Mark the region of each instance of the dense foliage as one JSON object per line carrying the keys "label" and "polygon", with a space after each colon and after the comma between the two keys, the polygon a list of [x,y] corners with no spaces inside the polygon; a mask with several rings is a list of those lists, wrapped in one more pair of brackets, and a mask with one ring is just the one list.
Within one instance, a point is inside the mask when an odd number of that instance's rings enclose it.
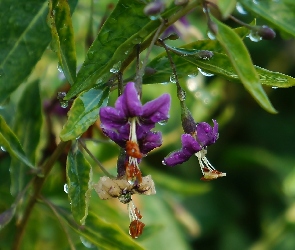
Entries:
{"label": "dense foliage", "polygon": [[141,0],[48,0],[0,0],[0,249],[254,249],[274,249],[287,250],[295,248],[295,194],[294,117],[295,53],[295,2],[291,0],[174,0],[151,1]]}

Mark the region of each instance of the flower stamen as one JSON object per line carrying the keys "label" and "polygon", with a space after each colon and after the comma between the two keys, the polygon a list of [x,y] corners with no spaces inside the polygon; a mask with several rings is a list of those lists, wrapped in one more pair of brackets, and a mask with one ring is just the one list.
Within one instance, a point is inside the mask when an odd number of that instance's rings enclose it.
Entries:
{"label": "flower stamen", "polygon": [[198,158],[198,159],[201,169],[203,175],[204,176],[200,179],[204,181],[209,181],[217,178],[226,176],[226,173],[223,173],[215,169],[211,163],[208,160],[205,155],[206,155],[207,151],[206,149],[202,149],[202,150],[198,152],[195,154]]}

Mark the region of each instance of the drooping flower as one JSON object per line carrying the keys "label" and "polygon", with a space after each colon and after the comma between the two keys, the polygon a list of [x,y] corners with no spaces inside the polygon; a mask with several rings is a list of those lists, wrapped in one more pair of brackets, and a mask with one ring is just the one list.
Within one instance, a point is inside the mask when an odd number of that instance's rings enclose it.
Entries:
{"label": "drooping flower", "polygon": [[169,118],[170,100],[170,94],[164,94],[156,99],[142,105],[139,99],[139,96],[133,82],[128,82],[122,95],[118,97],[114,107],[104,107],[100,109],[101,128],[107,136],[121,147],[125,149],[127,154],[128,158],[125,164],[127,180],[131,183],[140,182],[142,181],[141,173],[138,166],[142,156],[155,148],[161,146],[162,142],[161,133],[151,131],[155,126],[156,123],[167,120]]}
{"label": "drooping flower", "polygon": [[163,163],[164,165],[173,166],[180,164],[188,160],[193,155],[197,155],[199,162],[203,175],[202,180],[210,180],[215,179],[219,177],[225,176],[226,174],[218,171],[214,168],[206,158],[207,150],[207,146],[214,144],[218,138],[218,123],[213,119],[214,127],[210,126],[209,124],[205,122],[197,123],[195,131],[191,134],[183,134],[181,137],[182,144],[182,148],[169,154],[168,156],[164,158]]}
{"label": "drooping flower", "polygon": [[132,195],[137,194],[152,195],[156,193],[154,182],[149,174],[148,176],[142,177],[142,182],[138,184],[134,185],[129,183],[126,179],[118,178],[113,179],[105,176],[100,178],[99,182],[96,184],[94,184],[94,188],[100,198],[104,200],[114,198],[118,198],[120,202],[127,205],[128,212],[130,220],[129,233],[132,238],[138,238],[142,234],[145,223],[141,222],[142,216],[139,210],[134,204],[132,200]]}

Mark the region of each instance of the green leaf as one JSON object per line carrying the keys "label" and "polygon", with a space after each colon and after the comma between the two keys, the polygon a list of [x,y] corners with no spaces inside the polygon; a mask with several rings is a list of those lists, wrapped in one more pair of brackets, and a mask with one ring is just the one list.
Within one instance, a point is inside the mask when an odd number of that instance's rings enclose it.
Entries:
{"label": "green leaf", "polygon": [[27,165],[33,168],[34,168],[34,165],[28,160],[22,147],[17,137],[6,123],[4,119],[0,115],[0,145],[13,157],[21,161]]}
{"label": "green leaf", "polygon": [[[180,50],[176,48],[169,47],[171,51],[175,53],[171,55],[176,66],[179,79],[185,79],[191,76],[197,76],[199,67],[202,71],[220,76],[230,81],[241,83],[238,75],[234,69],[227,55],[213,51],[213,57],[208,60],[206,60],[194,55],[197,51],[182,49]],[[166,83],[168,82],[172,72],[169,61],[164,52],[151,61],[147,66],[156,70],[155,74],[148,75],[144,75],[143,80],[143,84]],[[273,72],[257,66],[254,66],[258,74],[262,84],[274,87],[285,88],[295,86],[295,79],[287,75],[277,72]],[[194,46],[189,46],[194,49],[204,49],[208,48],[201,42],[198,44],[194,42]],[[182,54],[186,54],[188,56],[179,56]]]}
{"label": "green leaf", "polygon": [[[97,37],[88,51],[86,58],[77,76],[77,80],[71,88],[65,99],[68,100],[83,91],[92,87],[96,84],[104,84],[110,78],[112,74],[119,71],[124,61],[133,51],[135,45],[141,43],[145,40],[160,26],[160,20],[152,20],[144,14],[143,10],[145,6],[144,2],[125,0],[120,0],[100,31]],[[172,7],[162,14],[164,18],[174,13],[179,7],[172,6]]]}
{"label": "green leaf", "polygon": [[107,250],[111,249],[114,250],[128,249],[133,250],[142,250],[143,248],[139,245],[129,236],[120,229],[116,224],[112,224],[107,222],[99,217],[93,213],[89,213],[89,214],[86,220],[86,224],[83,228],[83,230],[79,230],[75,227],[70,224],[73,229],[83,237],[83,239],[96,246],[100,249]]}
{"label": "green leaf", "polygon": [[[18,105],[17,112],[15,118],[14,125],[14,130],[16,135],[19,139],[29,160],[35,165],[36,151],[38,147],[40,139],[40,135],[42,123],[41,102],[39,91],[39,81],[34,81],[33,83],[29,84],[23,93]],[[11,194],[14,195],[18,194],[24,188],[25,184],[29,181],[30,175],[27,174],[28,170],[25,164],[20,164],[17,159],[12,159],[10,167],[11,181]],[[27,101],[29,100],[35,100],[33,101]]]}
{"label": "green leaf", "polygon": [[217,20],[216,18],[212,17],[218,28],[218,32],[216,38],[221,44],[224,48],[230,60],[232,65],[237,73],[241,81],[246,89],[253,97],[257,101],[260,106],[266,110],[271,113],[278,113],[273,107],[262,87],[259,78],[246,47],[240,37],[230,28]]}
{"label": "green leaf", "polygon": [[59,65],[63,71],[64,75],[72,86],[76,78],[76,52],[75,47],[74,34],[71,17],[70,8],[68,2],[64,0],[53,0],[49,2],[49,16],[48,16],[51,27],[51,31],[52,37],[51,47],[56,51],[59,61]]}
{"label": "green leaf", "polygon": [[48,26],[46,22],[46,16],[48,12],[48,3],[44,0],[21,1],[15,0],[2,0],[0,3],[0,14],[1,18],[0,27],[0,35],[1,39],[0,46],[0,103],[8,97],[24,80],[28,76],[46,48],[50,40],[50,35]]}
{"label": "green leaf", "polygon": [[90,165],[81,152],[76,148],[69,151],[67,159],[66,169],[68,190],[68,196],[70,200],[71,204],[71,208],[74,219],[79,223],[83,225],[88,214],[88,209],[90,194],[90,188],[92,177],[92,170]]}
{"label": "green leaf", "polygon": [[217,3],[218,6],[223,18],[225,19],[229,17],[229,16],[233,11],[235,8],[236,4],[236,0],[218,0]]}
{"label": "green leaf", "polygon": [[98,118],[99,114],[99,108],[106,105],[108,101],[109,88],[102,89],[98,88],[93,88],[84,92],[77,97],[74,102],[68,114],[68,119],[61,132],[60,137],[63,141],[66,141],[74,139],[78,137],[89,128],[89,126],[93,124]]}
{"label": "green leaf", "polygon": [[[4,101],[28,76],[36,64],[47,47],[51,39],[50,31],[46,21],[46,19],[48,12],[48,1],[44,0],[32,0],[28,1],[8,0],[0,0],[0,18],[1,16],[0,28],[0,103]],[[78,0],[69,0],[72,10],[73,10]]]}
{"label": "green leaf", "polygon": [[238,1],[249,10],[254,13],[258,16],[264,19],[268,22],[273,26],[286,33],[294,37],[295,37],[295,25],[294,27],[295,19],[295,1],[293,0],[267,1],[266,0],[260,1],[244,0]]}

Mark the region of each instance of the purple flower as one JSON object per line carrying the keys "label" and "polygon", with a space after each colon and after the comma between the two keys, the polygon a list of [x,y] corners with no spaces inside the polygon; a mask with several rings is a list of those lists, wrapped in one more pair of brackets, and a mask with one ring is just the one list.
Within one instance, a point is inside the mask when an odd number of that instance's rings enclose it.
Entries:
{"label": "purple flower", "polygon": [[[122,95],[117,100],[114,107],[104,107],[100,109],[101,127],[105,134],[122,147],[125,147],[125,141],[133,139],[142,143],[142,152],[147,153],[151,147],[151,145],[160,146],[161,136],[159,133],[154,133],[150,131],[158,122],[166,120],[169,118],[170,100],[170,94],[164,94],[156,99],[146,103],[147,104],[142,105],[139,99],[135,86],[133,82],[129,82],[126,87]],[[150,138],[150,143],[146,142]]]}
{"label": "purple flower", "polygon": [[196,132],[194,136],[189,134],[183,134],[181,137],[182,144],[182,148],[180,150],[173,152],[164,159],[164,164],[170,166],[174,166],[178,164],[180,164],[188,160],[191,156],[205,148],[210,145],[215,143],[218,138],[218,123],[214,120],[213,119],[214,127],[211,127],[208,123],[204,122],[198,123],[196,126]]}
{"label": "purple flower", "polygon": [[104,107],[100,109],[101,128],[106,135],[126,151],[127,159],[124,164],[125,168],[125,174],[128,182],[133,183],[141,183],[142,179],[141,172],[139,168],[139,164],[143,155],[162,145],[162,138],[160,132],[152,132],[151,129],[153,129],[158,122],[166,120],[169,118],[170,100],[170,95],[164,94],[156,99],[142,105],[139,99],[139,96],[133,82],[128,82],[122,95],[118,97],[114,107]]}
{"label": "purple flower", "polygon": [[207,122],[203,122],[196,124],[196,128],[195,132],[191,135],[192,134],[183,134],[181,137],[182,144],[182,148],[169,154],[163,161],[163,165],[174,166],[180,164],[188,160],[191,156],[195,154],[198,158],[201,169],[204,176],[201,180],[210,180],[215,179],[219,177],[225,176],[226,174],[218,171],[212,166],[205,156],[207,152],[207,146],[213,144],[217,141],[218,137],[218,123],[213,119],[214,126],[212,127]]}

